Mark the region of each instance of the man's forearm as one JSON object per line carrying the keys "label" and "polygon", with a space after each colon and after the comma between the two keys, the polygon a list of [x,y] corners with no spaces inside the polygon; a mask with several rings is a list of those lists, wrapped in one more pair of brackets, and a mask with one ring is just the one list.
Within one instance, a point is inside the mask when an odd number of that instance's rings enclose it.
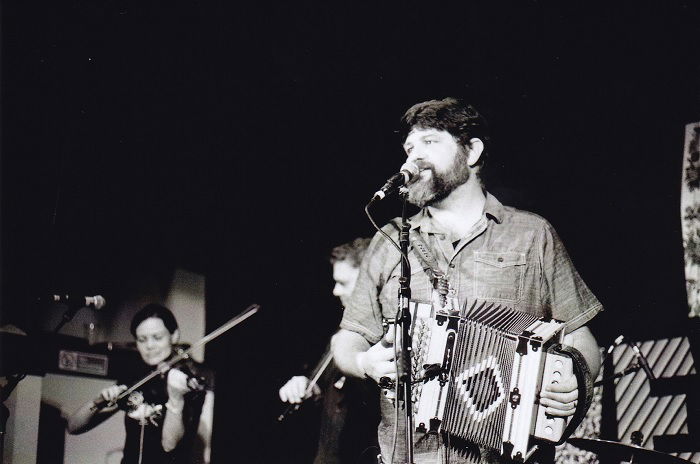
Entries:
{"label": "man's forearm", "polygon": [[564,344],[574,347],[583,355],[588,365],[593,380],[597,377],[600,369],[600,354],[599,347],[593,335],[588,328],[584,326],[566,335],[564,339]]}
{"label": "man's forearm", "polygon": [[331,338],[331,348],[336,365],[344,374],[356,377],[364,377],[365,373],[357,362],[357,354],[366,352],[371,345],[362,336],[357,333],[343,329],[341,329]]}

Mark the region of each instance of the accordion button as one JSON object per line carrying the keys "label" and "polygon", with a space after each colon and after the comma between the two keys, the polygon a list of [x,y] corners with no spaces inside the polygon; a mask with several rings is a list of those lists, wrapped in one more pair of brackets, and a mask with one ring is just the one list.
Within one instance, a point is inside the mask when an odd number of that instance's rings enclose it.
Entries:
{"label": "accordion button", "polygon": [[563,362],[562,361],[557,359],[557,360],[554,361],[554,366],[557,367],[561,367],[563,366]]}
{"label": "accordion button", "polygon": [[557,371],[554,371],[552,374],[552,378],[556,380],[557,380],[561,378],[561,372]]}
{"label": "accordion button", "polygon": [[552,435],[553,431],[553,428],[548,426],[546,427],[545,428],[545,433],[548,435]]}

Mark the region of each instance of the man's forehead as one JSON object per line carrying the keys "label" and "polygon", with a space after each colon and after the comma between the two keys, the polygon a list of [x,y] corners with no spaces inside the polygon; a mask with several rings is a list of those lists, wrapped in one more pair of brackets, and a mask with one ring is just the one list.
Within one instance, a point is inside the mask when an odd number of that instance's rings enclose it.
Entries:
{"label": "man's forehead", "polygon": [[353,262],[348,259],[336,261],[333,266],[333,272],[334,276],[339,275],[351,273],[357,270],[359,270],[359,266],[355,266]]}
{"label": "man's forehead", "polygon": [[414,126],[408,133],[404,142],[404,145],[410,143],[411,141],[424,136],[442,134],[447,132],[443,130],[427,127],[429,128]]}

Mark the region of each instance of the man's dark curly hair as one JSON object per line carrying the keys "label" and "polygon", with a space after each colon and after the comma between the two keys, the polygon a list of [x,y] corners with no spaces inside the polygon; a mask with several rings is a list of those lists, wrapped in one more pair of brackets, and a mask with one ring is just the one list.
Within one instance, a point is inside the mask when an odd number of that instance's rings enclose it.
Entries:
{"label": "man's dark curly hair", "polygon": [[357,238],[350,242],[340,245],[333,248],[330,255],[330,260],[331,264],[342,261],[348,261],[355,267],[359,267],[362,260],[371,240],[368,238]]}
{"label": "man's dark curly hair", "polygon": [[471,105],[454,98],[449,97],[441,100],[431,100],[415,104],[406,111],[402,118],[399,133],[402,143],[413,128],[427,129],[431,128],[445,131],[451,134],[461,146],[467,146],[472,138],[479,138],[483,142],[485,147],[478,163],[480,176],[487,158],[487,143],[490,138],[488,132],[488,124],[485,118]]}

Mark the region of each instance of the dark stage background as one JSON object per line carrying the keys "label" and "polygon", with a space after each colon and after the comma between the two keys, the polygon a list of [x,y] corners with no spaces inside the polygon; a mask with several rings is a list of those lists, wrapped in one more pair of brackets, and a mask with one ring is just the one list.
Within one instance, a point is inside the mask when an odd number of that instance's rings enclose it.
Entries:
{"label": "dark stage background", "polygon": [[[526,0],[517,6],[475,1],[456,10],[437,3],[401,6],[289,2],[274,6],[249,2],[13,1],[2,4],[2,319],[30,330],[35,323],[27,298],[47,290],[69,289],[86,294],[101,293],[115,303],[127,297],[123,281],[142,275],[167,277],[178,266],[207,276],[207,330],[214,329],[252,302],[261,303],[264,311],[207,348],[208,361],[218,372],[214,444],[214,462],[252,462],[310,452],[313,441],[312,421],[301,415],[296,423],[279,426],[273,422],[280,409],[276,388],[306,362],[314,363],[340,318],[326,255],[332,246],[373,232],[362,210],[371,193],[402,164],[404,156],[393,130],[406,107],[424,99],[459,96],[475,102],[493,125],[489,188],[505,202],[540,213],[556,227],[581,274],[607,309],[591,326],[603,345],[621,333],[640,338],[684,334],[688,327],[679,203],[684,124],[700,119],[699,11],[697,2],[611,2],[597,9]],[[401,212],[397,201],[390,199],[375,210],[381,223]]]}

